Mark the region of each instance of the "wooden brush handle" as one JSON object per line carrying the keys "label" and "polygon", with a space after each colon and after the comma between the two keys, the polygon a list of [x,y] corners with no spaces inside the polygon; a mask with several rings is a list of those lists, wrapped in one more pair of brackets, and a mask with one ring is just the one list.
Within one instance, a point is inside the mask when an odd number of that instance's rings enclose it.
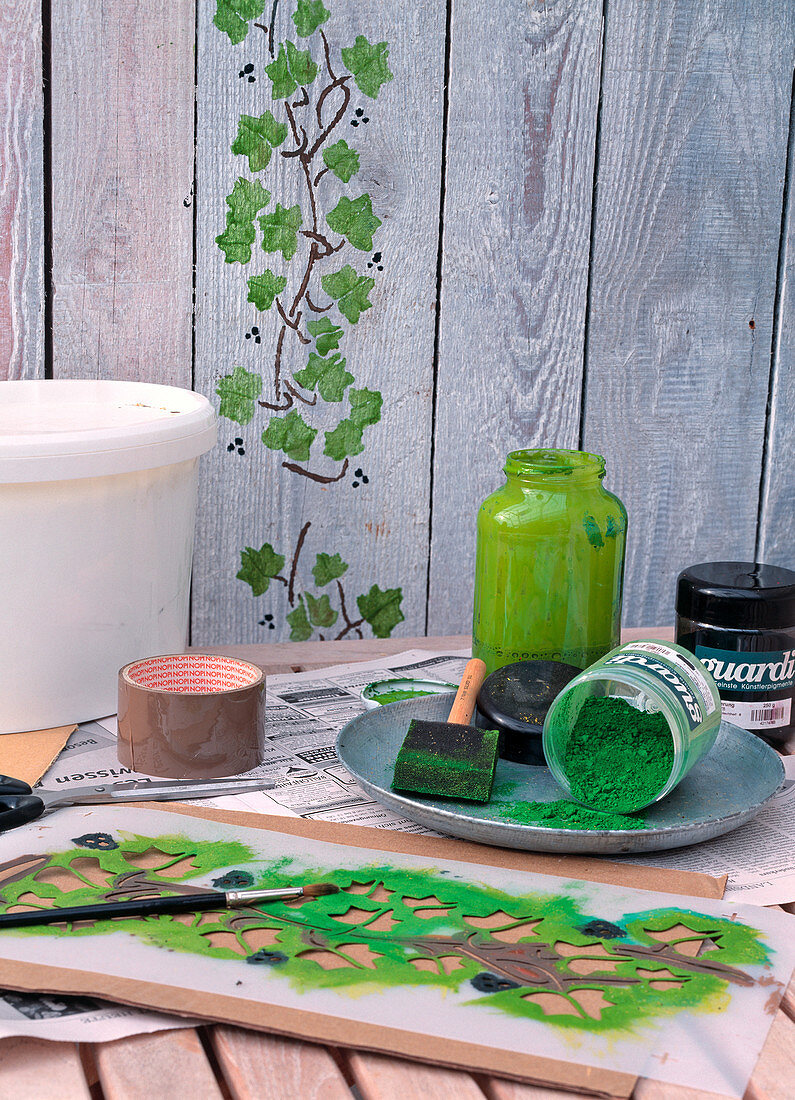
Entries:
{"label": "wooden brush handle", "polygon": [[459,724],[468,724],[474,712],[478,694],[486,675],[487,669],[485,663],[477,658],[473,658],[467,663],[451,710],[448,719],[448,723]]}

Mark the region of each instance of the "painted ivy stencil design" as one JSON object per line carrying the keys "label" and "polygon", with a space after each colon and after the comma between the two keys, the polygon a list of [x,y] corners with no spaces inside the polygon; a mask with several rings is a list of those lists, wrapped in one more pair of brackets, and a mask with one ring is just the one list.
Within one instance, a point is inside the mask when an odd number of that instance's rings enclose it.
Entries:
{"label": "painted ivy stencil design", "polygon": [[465,994],[464,1004],[541,1021],[556,1028],[617,1034],[683,1012],[723,1013],[734,991],[772,981],[747,969],[768,965],[770,956],[759,932],[738,920],[704,914],[688,908],[665,907],[625,913],[618,921],[599,918],[563,892],[513,896],[481,883],[456,880],[442,872],[364,863],[299,871],[288,857],[265,860],[238,842],[197,841],[184,836],[126,836],[87,854],[85,848],[18,858],[0,866],[0,908],[13,912],[166,894],[202,893],[207,887],[186,880],[210,875],[216,888],[300,886],[318,880],[337,884],[340,893],[235,910],[48,926],[16,930],[15,934],[69,938],[127,932],[154,946],[220,960],[242,960],[272,971],[299,990],[327,989],[354,996],[383,988],[435,986]]}
{"label": "painted ivy stencil design", "polygon": [[[254,424],[263,446],[281,455],[281,466],[291,474],[327,486],[349,479],[353,489],[369,480],[360,466],[353,472],[350,461],[365,452],[368,431],[382,419],[382,392],[356,383],[345,349],[363,315],[370,309],[383,253],[373,251],[381,222],[369,193],[357,184],[361,154],[340,134],[355,89],[370,101],[394,78],[388,66],[389,45],[357,33],[352,44],[333,51],[325,29],[331,14],[321,0],[299,0],[291,16],[295,40],[275,41],[275,24],[279,0],[273,0],[267,24],[265,0],[218,0],[214,24],[236,44],[252,33],[266,34],[270,59],[257,86],[261,112],[241,114],[229,148],[242,172],[226,199],[225,226],[215,239],[227,264],[243,266],[248,300],[260,313],[276,313],[279,322],[272,347],[264,341],[258,324],[245,335],[257,345],[268,366],[257,372],[237,365],[217,383],[221,415],[244,427]],[[296,567],[309,522],[299,536],[287,578],[280,575],[286,556],[267,544],[242,550],[239,578],[250,585],[255,598],[265,593],[272,579],[286,585],[291,640],[358,633],[366,623],[383,638],[401,621],[402,590],[373,586],[354,600],[359,613],[351,612],[338,577],[330,592],[311,592],[296,579]],[[284,206],[266,185],[276,159],[298,180],[300,202]],[[348,119],[354,132],[370,120],[361,106]],[[241,67],[239,77],[258,82],[254,65]],[[244,454],[238,435],[227,451]]]}
{"label": "painted ivy stencil design", "polygon": [[[331,15],[320,0],[300,0],[292,18],[298,43],[273,41],[274,4],[270,27],[255,21],[254,25],[267,33],[272,62],[264,67],[270,86],[270,105],[258,115],[241,114],[231,150],[249,173],[239,177],[227,199],[226,227],[215,239],[228,264],[250,265],[256,269],[247,275],[248,300],[261,312],[275,310],[281,320],[273,349],[265,349],[272,358],[270,373],[256,373],[239,366],[219,381],[220,414],[247,426],[260,408],[271,413],[260,435],[265,446],[284,455],[283,467],[291,472],[326,485],[345,478],[351,458],[365,451],[365,432],[381,419],[382,393],[357,385],[346,365],[345,340],[371,303],[376,278],[361,272],[362,256],[372,254],[375,235],[383,222],[373,209],[371,195],[355,185],[361,156],[337,131],[349,108],[352,85],[372,100],[391,79],[387,42],[371,43],[361,34],[335,58],[323,27]],[[219,0],[215,23],[234,42],[241,42],[264,7],[260,0]],[[301,181],[302,202],[284,207],[261,182],[276,155],[293,168]],[[292,342],[301,361],[288,371],[288,341]],[[336,470],[326,473],[324,458],[338,464]]]}

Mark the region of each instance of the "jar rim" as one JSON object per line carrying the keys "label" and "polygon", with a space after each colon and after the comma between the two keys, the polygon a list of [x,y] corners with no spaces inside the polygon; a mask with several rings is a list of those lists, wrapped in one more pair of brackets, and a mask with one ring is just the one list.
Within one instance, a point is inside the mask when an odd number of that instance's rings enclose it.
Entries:
{"label": "jar rim", "polygon": [[550,448],[542,448],[518,449],[509,453],[506,460],[505,473],[517,476],[534,476],[567,478],[579,474],[588,474],[603,477],[605,472],[605,459],[600,455],[576,449]]}

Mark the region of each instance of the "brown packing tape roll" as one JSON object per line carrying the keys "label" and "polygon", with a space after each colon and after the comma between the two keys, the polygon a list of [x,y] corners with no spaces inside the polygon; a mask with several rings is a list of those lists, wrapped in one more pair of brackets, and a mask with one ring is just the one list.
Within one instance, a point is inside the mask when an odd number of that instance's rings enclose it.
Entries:
{"label": "brown packing tape roll", "polygon": [[206,779],[239,774],[257,766],[264,757],[265,676],[257,666],[235,658],[220,655],[172,654],[146,658],[131,663],[120,669],[118,684],[118,756],[121,764],[141,773],[179,779]]}

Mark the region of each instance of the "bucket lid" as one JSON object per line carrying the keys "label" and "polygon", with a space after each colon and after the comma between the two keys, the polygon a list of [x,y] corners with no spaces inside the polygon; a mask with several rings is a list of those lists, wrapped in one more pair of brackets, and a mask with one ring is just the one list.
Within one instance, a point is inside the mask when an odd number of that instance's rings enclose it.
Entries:
{"label": "bucket lid", "polygon": [[102,380],[23,380],[0,382],[0,483],[32,482],[112,475],[164,466],[198,457],[215,446],[217,432],[214,411],[207,398],[190,390],[150,383]]}

